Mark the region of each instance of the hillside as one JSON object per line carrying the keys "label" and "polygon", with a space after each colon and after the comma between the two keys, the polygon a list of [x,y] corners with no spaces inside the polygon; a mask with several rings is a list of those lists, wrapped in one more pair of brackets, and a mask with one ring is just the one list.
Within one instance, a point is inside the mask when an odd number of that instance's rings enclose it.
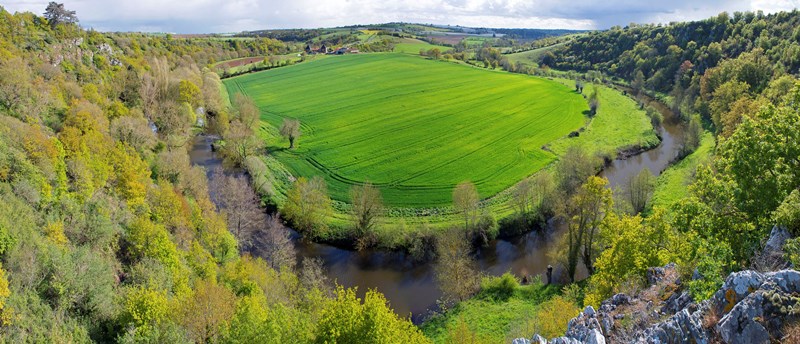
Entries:
{"label": "hillside", "polygon": [[[11,14],[0,7],[0,262],[0,342],[27,343],[64,342],[176,343],[241,342],[279,343],[333,340],[348,341],[367,337],[389,342],[427,342],[418,329],[392,311],[383,296],[375,291],[356,299],[355,289],[337,288],[322,277],[320,263],[305,261],[298,265],[288,229],[259,208],[254,191],[246,179],[224,174],[210,183],[206,176],[223,173],[191,165],[188,152],[197,133],[215,133],[232,144],[255,137],[253,122],[247,122],[247,105],[222,99],[219,76],[209,68],[216,60],[284,53],[289,49],[278,41],[267,39],[225,41],[214,38],[177,38],[128,33],[114,34],[81,29],[68,17],[51,16],[52,21],[30,13]],[[335,335],[342,322],[371,324],[352,334]],[[260,249],[272,253],[254,257],[248,254],[257,236]]]}

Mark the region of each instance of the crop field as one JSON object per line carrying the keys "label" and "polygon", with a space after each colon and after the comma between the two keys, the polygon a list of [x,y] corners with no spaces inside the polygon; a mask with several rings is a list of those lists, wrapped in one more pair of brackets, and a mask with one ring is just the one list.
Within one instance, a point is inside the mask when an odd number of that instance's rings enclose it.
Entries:
{"label": "crop field", "polygon": [[515,63],[519,62],[528,65],[538,65],[541,57],[544,53],[558,47],[566,44],[568,42],[564,42],[544,47],[526,51],[504,55],[510,62]]}
{"label": "crop field", "polygon": [[413,54],[418,54],[421,49],[426,51],[435,48],[439,48],[441,52],[444,52],[453,49],[446,46],[433,45],[421,40],[409,38],[404,38],[399,40],[395,45],[395,52],[399,52]]}
{"label": "crop field", "polygon": [[482,198],[490,197],[546,166],[557,157],[552,153],[542,150],[542,146],[560,138],[584,124],[588,107],[585,100],[569,87],[553,81],[528,76],[482,70],[467,66],[399,54],[384,53],[341,56],[232,78],[224,80],[229,93],[243,92],[254,99],[262,110],[262,119],[276,128],[286,118],[300,118],[303,133],[295,150],[288,150],[288,141],[272,137],[268,139],[271,152],[297,176],[324,175],[332,198],[348,202],[350,186],[367,181],[379,186],[386,204],[399,207],[433,207],[450,205],[453,187],[466,179],[475,183]]}

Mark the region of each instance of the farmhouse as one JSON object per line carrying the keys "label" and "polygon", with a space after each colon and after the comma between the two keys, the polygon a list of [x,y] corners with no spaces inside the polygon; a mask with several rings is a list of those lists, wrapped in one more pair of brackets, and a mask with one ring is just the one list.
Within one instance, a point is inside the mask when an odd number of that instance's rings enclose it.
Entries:
{"label": "farmhouse", "polygon": [[313,54],[326,54],[330,53],[330,49],[323,44],[320,48],[313,48],[309,43],[305,48],[305,52],[310,55]]}

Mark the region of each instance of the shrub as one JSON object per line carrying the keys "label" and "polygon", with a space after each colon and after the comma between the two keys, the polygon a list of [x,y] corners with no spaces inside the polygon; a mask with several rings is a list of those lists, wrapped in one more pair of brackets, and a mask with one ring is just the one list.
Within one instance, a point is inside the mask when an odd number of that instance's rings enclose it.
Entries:
{"label": "shrub", "polygon": [[490,299],[498,301],[506,301],[512,296],[519,285],[519,282],[515,276],[508,271],[501,276],[497,277],[484,277],[481,282],[481,296]]}
{"label": "shrub", "polygon": [[785,259],[791,263],[794,267],[800,266],[800,238],[794,238],[786,241],[783,247],[784,255]]}
{"label": "shrub", "polygon": [[566,332],[568,321],[577,315],[580,311],[577,305],[573,302],[562,296],[556,296],[541,304],[535,316],[530,321],[531,328],[537,333],[547,338],[562,336]]}
{"label": "shrub", "polygon": [[704,300],[710,298],[724,282],[724,274],[731,270],[731,264],[733,255],[730,247],[725,243],[720,241],[714,242],[710,240],[705,240],[701,245],[697,253],[697,260],[696,270],[703,278],[690,281],[688,283],[690,293],[695,300]]}

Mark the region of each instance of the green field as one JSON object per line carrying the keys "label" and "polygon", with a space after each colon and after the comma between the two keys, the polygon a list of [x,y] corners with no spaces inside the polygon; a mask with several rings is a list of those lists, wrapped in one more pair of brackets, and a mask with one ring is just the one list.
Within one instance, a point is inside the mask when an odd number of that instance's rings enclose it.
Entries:
{"label": "green field", "polygon": [[381,188],[385,204],[402,207],[432,207],[450,205],[452,188],[461,181],[470,180],[477,185],[481,197],[489,197],[509,187],[553,161],[557,156],[540,148],[585,124],[586,101],[569,87],[550,80],[501,72],[491,72],[457,64],[428,60],[402,54],[387,53],[340,56],[228,79],[224,81],[230,93],[242,92],[252,97],[261,107],[263,121],[278,127],[285,117],[300,118],[304,134],[296,150],[286,151],[287,142],[273,138],[268,142],[274,155],[297,176],[323,175],[326,179],[332,199],[348,201],[348,191],[353,184],[369,181]]}
{"label": "green field", "polygon": [[[600,85],[586,83],[583,94],[590,95],[595,87],[599,88],[599,96],[600,104],[597,114],[586,126],[578,137],[566,138],[561,139],[548,146],[550,150],[559,155],[564,153],[570,145],[578,145],[589,151],[597,153],[614,159],[619,151],[633,147],[651,148],[656,146],[661,142],[645,114],[631,98],[609,87]],[[574,80],[555,79],[566,86],[574,87]]]}
{"label": "green field", "polygon": [[544,47],[521,52],[503,55],[508,59],[509,62],[515,63],[520,62],[526,65],[538,65],[542,55],[546,52],[553,49],[563,45],[567,43],[567,42],[560,43]]}
{"label": "green field", "polygon": [[441,52],[445,52],[452,49],[449,47],[429,44],[429,43],[421,40],[409,38],[402,38],[404,39],[399,39],[395,46],[394,52],[398,52],[412,54],[418,54],[421,49],[426,51],[435,48],[439,48]]}

